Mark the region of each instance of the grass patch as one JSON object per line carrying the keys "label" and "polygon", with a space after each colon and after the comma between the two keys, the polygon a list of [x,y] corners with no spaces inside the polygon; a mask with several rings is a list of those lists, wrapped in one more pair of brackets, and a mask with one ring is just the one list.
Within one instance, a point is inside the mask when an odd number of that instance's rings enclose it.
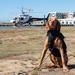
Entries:
{"label": "grass patch", "polygon": [[[41,52],[43,48],[45,38],[46,34],[46,28],[44,27],[40,27],[42,28],[34,28],[36,29],[32,28],[28,28],[23,30],[1,30],[0,33],[0,58],[3,58],[16,55],[23,54],[27,51],[29,52],[30,51],[40,51]],[[66,38],[65,39],[66,45],[67,43],[67,48],[70,52],[72,49],[75,53],[75,45],[74,47],[75,43],[75,34],[74,36],[75,32],[75,27],[61,27],[61,31]]]}

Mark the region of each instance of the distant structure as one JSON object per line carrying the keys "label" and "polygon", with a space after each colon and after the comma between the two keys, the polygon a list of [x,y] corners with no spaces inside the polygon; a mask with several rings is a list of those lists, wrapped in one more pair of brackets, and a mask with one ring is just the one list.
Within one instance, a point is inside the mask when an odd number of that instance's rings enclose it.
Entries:
{"label": "distant structure", "polygon": [[[24,10],[23,12],[23,6],[22,8],[22,14],[16,17],[11,20],[10,19],[10,23],[14,23],[16,27],[17,26],[18,26],[22,25],[20,26],[25,25],[45,25],[47,20],[51,17],[53,17],[57,18],[60,22],[62,26],[75,26],[75,12],[69,11],[71,12],[49,12],[46,18],[45,19],[45,15],[44,18],[37,18],[30,16],[30,8],[29,10],[28,8],[29,14],[25,14]],[[32,10],[31,9],[31,11],[32,11]]]}
{"label": "distant structure", "polygon": [[15,17],[11,20],[10,21],[9,23],[14,23],[15,26],[23,26],[30,25],[28,26],[35,25],[45,25],[46,19],[44,15],[44,18],[42,18],[34,17],[30,16],[30,11],[34,11],[31,9],[25,9],[29,11],[28,12],[24,12],[23,9],[23,8],[22,6],[21,13],[21,14]]}
{"label": "distant structure", "polygon": [[70,11],[70,12],[63,13],[59,12],[49,12],[49,18],[52,17],[53,17],[57,18],[60,22],[62,26],[75,26],[75,12]]}

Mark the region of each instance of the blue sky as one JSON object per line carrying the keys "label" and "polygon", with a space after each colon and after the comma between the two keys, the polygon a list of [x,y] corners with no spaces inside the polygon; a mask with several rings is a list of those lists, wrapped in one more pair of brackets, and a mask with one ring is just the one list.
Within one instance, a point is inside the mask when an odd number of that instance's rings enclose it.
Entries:
{"label": "blue sky", "polygon": [[[20,13],[21,15],[21,11],[22,5],[24,7],[24,11],[27,12],[29,12],[25,9],[32,9],[33,11],[32,10],[33,13],[31,13],[30,14],[31,16],[36,17],[43,17],[45,14],[47,17],[48,12],[66,12],[73,11],[74,13],[75,9],[75,0],[0,0],[0,22],[5,22],[10,20],[14,17],[19,15]],[[36,13],[35,13],[33,12],[37,12],[38,13]],[[39,14],[38,12],[40,12]]]}

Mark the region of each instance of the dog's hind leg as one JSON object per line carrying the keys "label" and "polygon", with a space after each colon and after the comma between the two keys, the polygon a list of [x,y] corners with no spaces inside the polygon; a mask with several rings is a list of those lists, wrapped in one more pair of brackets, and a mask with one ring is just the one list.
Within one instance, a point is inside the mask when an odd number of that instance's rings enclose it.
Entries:
{"label": "dog's hind leg", "polygon": [[51,52],[50,57],[50,59],[56,68],[57,67],[61,67],[62,66],[62,62],[61,57],[58,57],[54,56]]}

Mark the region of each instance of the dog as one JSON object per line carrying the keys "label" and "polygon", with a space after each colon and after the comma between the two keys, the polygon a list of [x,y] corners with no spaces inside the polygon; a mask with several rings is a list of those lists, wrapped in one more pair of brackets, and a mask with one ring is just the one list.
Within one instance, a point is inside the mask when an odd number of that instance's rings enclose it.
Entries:
{"label": "dog", "polygon": [[38,67],[41,67],[43,60],[48,49],[50,50],[50,57],[49,55],[51,62],[52,60],[52,64],[48,64],[45,66],[50,67],[54,67],[52,66],[56,67],[54,66],[59,67],[63,67],[63,71],[66,72],[70,71],[69,70],[67,65],[68,61],[68,58],[66,49],[66,45],[64,41],[64,37],[62,33],[60,33],[61,26],[60,23],[56,18],[52,17],[51,17],[46,24],[47,34],[45,41],[43,50],[41,58],[39,62]]}

